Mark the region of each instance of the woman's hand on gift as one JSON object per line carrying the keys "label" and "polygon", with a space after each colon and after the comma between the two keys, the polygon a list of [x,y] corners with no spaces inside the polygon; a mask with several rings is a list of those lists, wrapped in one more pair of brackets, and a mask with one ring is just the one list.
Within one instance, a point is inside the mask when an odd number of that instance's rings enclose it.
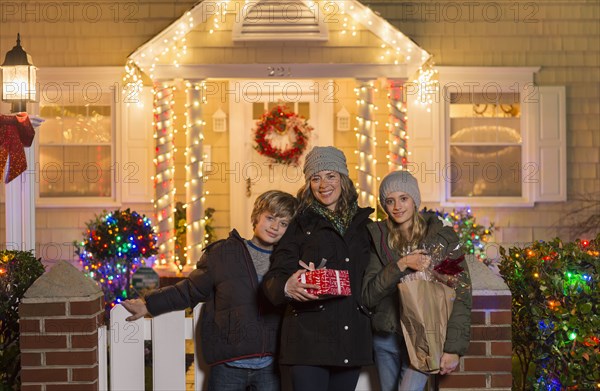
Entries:
{"label": "woman's hand on gift", "polygon": [[305,270],[299,270],[292,274],[287,281],[284,288],[286,296],[298,301],[304,302],[319,299],[319,297],[315,295],[308,293],[307,289],[318,289],[320,286],[313,284],[306,284],[299,281],[301,275],[307,271]]}
{"label": "woman's hand on gift", "polygon": [[398,260],[397,264],[401,271],[404,271],[407,267],[412,269],[416,271],[422,271],[428,268],[432,260],[425,250],[416,250]]}
{"label": "woman's hand on gift", "polygon": [[443,353],[443,354],[440,360],[440,375],[448,374],[454,371],[457,367],[459,363],[459,357],[457,354],[447,353]]}
{"label": "woman's hand on gift", "polygon": [[131,299],[129,300],[124,300],[121,304],[133,315],[126,318],[127,321],[134,321],[138,319],[143,317],[149,313],[145,303],[142,299]]}

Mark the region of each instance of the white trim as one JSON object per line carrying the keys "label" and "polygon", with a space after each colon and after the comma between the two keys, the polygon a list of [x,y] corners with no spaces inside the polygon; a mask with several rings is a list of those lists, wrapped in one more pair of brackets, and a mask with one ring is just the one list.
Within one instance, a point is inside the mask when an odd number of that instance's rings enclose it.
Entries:
{"label": "white trim", "polygon": [[107,337],[108,331],[106,325],[103,325],[98,328],[97,332],[98,340],[98,390],[103,391],[108,390],[108,360]]}
{"label": "white trim", "polygon": [[170,65],[157,65],[153,72],[156,80],[195,79],[233,79],[237,78],[246,79],[273,79],[277,80],[290,78],[299,79],[332,78],[353,78],[369,80],[380,78],[394,78],[404,80],[410,76],[407,65],[356,63],[339,63],[317,64],[300,63],[281,64],[275,63],[273,64],[212,64],[182,65],[177,68]]}
{"label": "white trim", "polygon": [[[567,200],[567,169],[566,130],[566,91],[565,86],[539,86],[535,101],[539,103],[532,109],[533,113],[531,122],[535,124],[532,128],[537,136],[531,137],[536,140],[532,145],[532,155],[539,167],[535,185],[535,193],[536,201],[543,202],[563,202]],[[545,164],[553,160],[559,167],[544,167]],[[553,153],[554,160],[550,158],[546,153]],[[558,191],[552,191],[554,185],[558,187]],[[543,176],[541,170],[550,175]]]}
{"label": "white trim", "polygon": [[[386,20],[358,1],[354,0],[333,0],[327,3],[338,9],[339,15],[347,14],[369,31],[378,37],[388,45],[406,53],[408,59],[406,64],[411,74],[415,71],[431,57],[429,53],[417,45],[407,36],[397,29]],[[159,55],[165,50],[172,47],[175,42],[184,37],[200,23],[205,23],[215,15],[219,7],[226,7],[229,13],[228,1],[216,1],[201,1],[166,28],[131,54],[128,58],[136,63],[142,70],[151,65],[154,57]],[[220,64],[212,65],[218,68]],[[236,1],[236,5],[242,3]],[[256,77],[248,75],[245,77]]]}

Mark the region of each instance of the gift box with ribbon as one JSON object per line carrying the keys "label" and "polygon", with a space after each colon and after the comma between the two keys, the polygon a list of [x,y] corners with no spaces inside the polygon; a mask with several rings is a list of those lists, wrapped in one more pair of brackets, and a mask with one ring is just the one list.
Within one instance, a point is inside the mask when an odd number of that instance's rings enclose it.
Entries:
{"label": "gift box with ribbon", "polygon": [[350,296],[351,294],[349,275],[347,270],[323,269],[316,269],[318,270],[308,271],[299,276],[299,281],[306,284],[314,284],[319,286],[319,289],[307,289],[308,293],[321,297],[344,296]]}

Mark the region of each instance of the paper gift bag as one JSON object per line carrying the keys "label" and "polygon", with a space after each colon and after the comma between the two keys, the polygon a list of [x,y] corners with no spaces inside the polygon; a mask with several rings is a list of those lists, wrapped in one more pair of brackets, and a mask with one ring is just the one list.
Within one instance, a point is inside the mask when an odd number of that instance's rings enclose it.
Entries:
{"label": "paper gift bag", "polygon": [[440,369],[440,362],[446,337],[447,324],[452,310],[456,293],[453,289],[441,283],[418,279],[399,283],[398,287],[401,305],[401,326],[408,351],[410,363],[417,370],[432,374],[438,373]]}

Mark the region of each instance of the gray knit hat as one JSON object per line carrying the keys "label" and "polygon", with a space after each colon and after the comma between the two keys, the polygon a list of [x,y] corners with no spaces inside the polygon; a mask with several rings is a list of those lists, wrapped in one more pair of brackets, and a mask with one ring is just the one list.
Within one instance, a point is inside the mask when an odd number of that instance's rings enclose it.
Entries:
{"label": "gray knit hat", "polygon": [[408,194],[413,200],[418,211],[420,207],[421,197],[417,180],[407,171],[395,171],[386,175],[381,182],[379,189],[379,199],[381,206],[385,208],[385,200],[390,193],[399,191]]}
{"label": "gray knit hat", "polygon": [[307,155],[305,161],[303,170],[305,175],[306,180],[308,180],[315,174],[324,170],[331,171],[335,171],[348,177],[349,173],[347,166],[345,157],[342,151],[334,147],[330,146],[325,147],[315,146]]}

